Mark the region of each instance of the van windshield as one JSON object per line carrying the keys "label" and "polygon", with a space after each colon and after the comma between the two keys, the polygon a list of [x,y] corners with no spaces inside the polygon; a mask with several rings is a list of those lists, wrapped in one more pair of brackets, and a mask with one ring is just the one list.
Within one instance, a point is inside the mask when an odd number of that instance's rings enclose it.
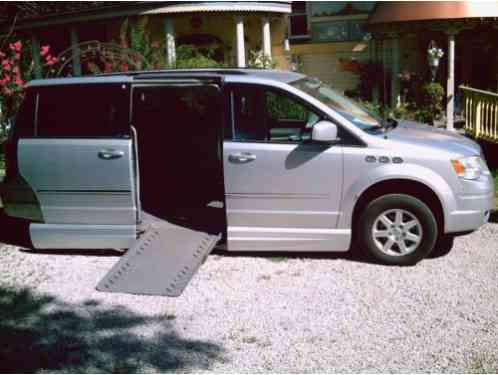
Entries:
{"label": "van windshield", "polygon": [[305,78],[289,83],[294,87],[310,95],[336,111],[359,128],[366,131],[374,130],[378,130],[383,128],[381,119],[368,111],[359,104],[341,94],[336,90],[316,79],[309,78]]}

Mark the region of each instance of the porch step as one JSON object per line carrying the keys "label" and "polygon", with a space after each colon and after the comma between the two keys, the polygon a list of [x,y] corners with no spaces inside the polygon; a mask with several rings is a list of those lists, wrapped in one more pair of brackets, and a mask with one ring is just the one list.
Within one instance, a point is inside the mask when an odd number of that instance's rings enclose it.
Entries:
{"label": "porch step", "polygon": [[105,292],[125,293],[164,296],[177,297],[181,294],[214,247],[221,238],[221,234],[214,235],[175,225],[146,213],[143,214],[143,233],[132,248],[126,252],[97,285],[97,290]]}

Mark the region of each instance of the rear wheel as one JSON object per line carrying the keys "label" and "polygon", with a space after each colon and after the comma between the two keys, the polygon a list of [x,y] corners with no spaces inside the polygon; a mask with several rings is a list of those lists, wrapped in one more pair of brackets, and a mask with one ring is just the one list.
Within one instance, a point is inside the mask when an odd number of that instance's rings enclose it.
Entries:
{"label": "rear wheel", "polygon": [[413,265],[425,257],[434,247],[437,237],[437,222],[432,212],[427,205],[415,197],[403,194],[390,194],[379,197],[368,204],[360,218],[359,225],[359,234],[362,247],[370,256],[383,263],[393,265]]}

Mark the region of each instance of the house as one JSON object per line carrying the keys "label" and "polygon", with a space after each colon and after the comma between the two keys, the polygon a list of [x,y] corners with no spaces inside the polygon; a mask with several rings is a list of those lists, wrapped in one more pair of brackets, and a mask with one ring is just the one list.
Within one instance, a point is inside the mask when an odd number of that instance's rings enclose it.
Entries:
{"label": "house", "polygon": [[69,51],[71,56],[72,75],[82,75],[81,46],[90,41],[107,42],[118,41],[121,27],[126,18],[135,23],[147,16],[146,32],[150,33],[152,43],[164,41],[168,63],[174,64],[177,44],[211,45],[216,47],[216,58],[230,66],[245,67],[251,50],[262,50],[266,56],[272,57],[282,67],[286,67],[284,44],[287,28],[286,16],[291,10],[289,1],[252,1],[248,2],[224,1],[169,2],[165,1],[133,2],[62,2],[57,5],[34,2],[17,3],[13,5],[2,5],[13,11],[12,7],[17,7],[9,24],[4,20],[2,29],[3,33],[13,30],[17,33],[31,38],[32,42],[36,76],[41,77],[39,54],[40,46],[49,45],[52,53],[56,55]]}
{"label": "house", "polygon": [[[458,108],[462,109],[464,105],[456,88],[463,84],[472,88],[496,92],[498,85],[498,2],[451,1],[367,2],[292,2],[292,12],[290,16],[289,32],[292,60],[299,65],[303,72],[329,82],[342,91],[354,89],[360,82],[357,65],[367,61],[379,63],[383,71],[382,78],[391,107],[396,107],[401,103],[406,84],[404,77],[414,76],[421,80],[430,80],[427,51],[430,44],[441,48],[445,54],[441,59],[436,79],[446,87],[447,105],[447,128],[453,129],[455,99]],[[494,134],[498,135],[498,129],[493,129]]]}

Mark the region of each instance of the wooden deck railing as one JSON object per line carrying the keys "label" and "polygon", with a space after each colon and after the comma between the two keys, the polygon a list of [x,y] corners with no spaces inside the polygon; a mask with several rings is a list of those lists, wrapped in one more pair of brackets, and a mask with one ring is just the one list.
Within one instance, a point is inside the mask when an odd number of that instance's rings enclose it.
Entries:
{"label": "wooden deck railing", "polygon": [[498,94],[496,93],[480,90],[464,86],[460,86],[461,93],[463,94],[464,104],[465,128],[466,132],[476,138],[483,139],[492,142],[498,143]]}

